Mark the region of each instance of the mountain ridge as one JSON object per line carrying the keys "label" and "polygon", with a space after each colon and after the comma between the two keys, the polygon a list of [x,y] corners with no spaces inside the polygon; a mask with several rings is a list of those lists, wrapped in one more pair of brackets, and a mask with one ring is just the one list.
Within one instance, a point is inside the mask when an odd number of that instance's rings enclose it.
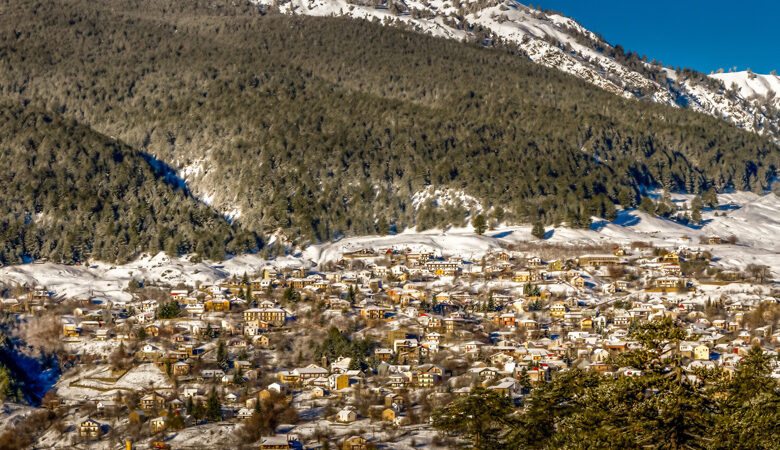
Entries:
{"label": "mountain ridge", "polygon": [[[771,136],[776,142],[780,142],[780,97],[763,95],[755,96],[731,89],[731,81],[721,84],[725,77],[720,74],[707,75],[687,69],[665,67],[629,51],[625,53],[620,45],[610,45],[599,35],[587,29],[574,20],[554,11],[534,10],[514,0],[478,0],[469,2],[434,0],[385,0],[368,2],[359,0],[251,0],[258,4],[288,14],[323,16],[343,16],[376,21],[384,25],[392,25],[450,39],[480,41],[498,39],[516,46],[533,62],[574,75],[614,94],[628,98],[640,98],[671,106],[687,108],[727,120],[742,128]],[[778,84],[778,75],[763,75]]]}

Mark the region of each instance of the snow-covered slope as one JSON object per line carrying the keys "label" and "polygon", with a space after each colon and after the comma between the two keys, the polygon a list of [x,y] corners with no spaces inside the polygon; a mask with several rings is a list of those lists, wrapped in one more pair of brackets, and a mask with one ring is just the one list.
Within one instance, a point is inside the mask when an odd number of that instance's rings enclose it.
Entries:
{"label": "snow-covered slope", "polygon": [[[513,0],[405,0],[252,0],[265,7],[278,8],[282,13],[321,16],[344,16],[377,21],[386,25],[394,25],[445,38],[461,40],[500,40],[516,45],[531,61],[574,75],[610,92],[628,98],[641,98],[668,105],[684,107],[725,119],[745,129],[780,138],[777,118],[769,114],[764,103],[769,90],[777,92],[778,78],[771,74],[749,79],[746,73],[717,74],[710,77],[687,70],[678,71],[663,67],[660,63],[643,60],[636,54],[625,54],[571,19],[557,13],[535,10]],[[737,81],[738,90],[729,90],[730,83]]]}
{"label": "snow-covered slope", "polygon": [[761,97],[771,99],[776,105],[780,105],[780,99],[777,95],[780,91],[780,76],[775,74],[765,75],[761,75],[746,71],[741,71],[737,72],[719,73],[711,75],[714,78],[723,81],[727,88],[731,88],[733,84],[737,91],[745,98]]}
{"label": "snow-covered slope", "polygon": [[[419,232],[408,230],[396,235],[355,237],[308,247],[298,254],[266,261],[256,255],[244,255],[222,262],[192,262],[185,258],[170,258],[163,253],[153,256],[147,255],[134,262],[121,266],[96,263],[90,266],[66,266],[52,263],[19,265],[0,268],[0,283],[8,285],[21,284],[44,287],[60,298],[86,298],[91,296],[111,300],[130,300],[131,296],[125,289],[131,279],[174,285],[182,282],[193,286],[196,282],[209,283],[234,275],[255,274],[268,264],[277,268],[311,266],[340,259],[344,253],[366,248],[429,251],[444,257],[457,256],[474,262],[487,252],[515,244],[538,241],[531,237],[531,226],[511,226],[490,230],[482,236],[476,235],[470,227],[465,228]],[[717,265],[730,270],[743,270],[752,263],[771,266],[775,278],[780,277],[780,203],[780,196],[769,194],[762,196],[746,192],[719,195],[720,208],[716,211],[704,211],[704,227],[691,227],[665,219],[651,216],[634,209],[620,211],[615,222],[597,221],[588,229],[556,228],[548,231],[547,243],[562,246],[623,245],[638,241],[648,242],[659,247],[675,248],[681,245],[709,250],[717,259]],[[700,244],[701,239],[713,236],[729,237],[733,235],[737,240],[735,245],[714,245]],[[691,195],[675,194],[672,199],[677,203],[690,202]]]}
{"label": "snow-covered slope", "polygon": [[[780,231],[780,197],[774,194],[760,196],[747,192],[719,195],[721,208],[703,212],[704,223],[703,227],[691,227],[669,220],[649,215],[634,209],[620,211],[614,223],[595,218],[590,229],[574,229],[562,227],[549,231],[546,243],[566,246],[627,244],[638,241],[649,242],[658,247],[675,248],[682,245],[692,248],[705,248],[719,259],[718,264],[728,270],[743,270],[750,263],[769,265],[776,276],[780,276],[780,240],[776,239]],[[537,242],[531,235],[531,226],[511,226],[489,231],[482,236],[476,235],[471,228],[451,229],[444,231],[433,230],[420,233],[408,230],[395,236],[374,236],[356,237],[309,247],[302,255],[305,259],[317,263],[339,259],[343,253],[366,248],[429,251],[444,257],[454,256],[475,260],[492,249],[528,241]],[[700,244],[701,239],[713,236],[729,237],[733,235],[737,240],[736,245],[714,245]],[[672,199],[677,203],[690,202],[692,195],[675,194]]]}

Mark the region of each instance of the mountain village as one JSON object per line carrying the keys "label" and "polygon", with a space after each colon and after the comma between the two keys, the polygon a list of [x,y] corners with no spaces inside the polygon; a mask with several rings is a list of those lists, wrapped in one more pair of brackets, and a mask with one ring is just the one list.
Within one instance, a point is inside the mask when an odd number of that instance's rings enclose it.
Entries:
{"label": "mountain village", "polygon": [[[637,323],[669,317],[689,335],[677,348],[687,373],[694,377],[699,369],[720,368],[731,372],[750,348],[759,345],[775,362],[773,377],[780,378],[776,355],[780,344],[778,292],[769,267],[752,264],[743,271],[727,271],[711,266],[712,254],[693,243],[668,249],[635,242],[576,250],[555,248],[532,252],[508,248],[492,250],[475,261],[397,246],[384,248],[366,247],[343,253],[338,260],[321,264],[278,267],[271,261],[258,270],[212,283],[166,286],[130,281],[131,301],[63,297],[40,286],[2,302],[1,310],[21,315],[55,315],[62,318],[58,333],[67,357],[61,378],[41,404],[61,416],[62,425],[46,433],[41,442],[54,447],[205,448],[215,443],[259,442],[261,449],[304,448],[374,449],[395,441],[394,448],[414,448],[417,444],[450,447],[455,439],[430,428],[430,412],[481,386],[507,396],[516,408],[524,408],[524,398],[536,387],[573,368],[613,377],[641,376],[641,370],[613,363],[616,356],[639,345],[629,335]],[[729,245],[727,236],[709,236],[707,246]]]}
{"label": "mountain village", "polygon": [[[251,449],[398,450],[469,448],[479,450],[619,448],[780,449],[780,426],[780,80],[767,45],[775,31],[769,4],[739,8],[715,2],[705,10],[687,5],[578,5],[589,12],[578,16],[512,0],[195,0],[27,2],[10,0],[1,11],[0,154],[3,163],[0,228],[0,450],[40,449],[161,450]],[[736,66],[756,54],[761,74]],[[639,47],[629,50],[582,24]],[[714,21],[722,10],[728,23]]]}

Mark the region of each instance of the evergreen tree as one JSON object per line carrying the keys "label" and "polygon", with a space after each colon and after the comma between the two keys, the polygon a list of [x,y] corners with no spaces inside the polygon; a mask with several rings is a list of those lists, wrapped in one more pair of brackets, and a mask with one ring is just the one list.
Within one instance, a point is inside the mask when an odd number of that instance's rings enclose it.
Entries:
{"label": "evergreen tree", "polygon": [[217,349],[216,358],[217,364],[225,373],[228,369],[228,355],[225,343],[220,338],[217,344]]}
{"label": "evergreen tree", "polygon": [[540,296],[541,294],[539,287],[529,282],[524,285],[523,290],[523,295],[529,297]]}
{"label": "evergreen tree", "polygon": [[206,408],[205,415],[208,420],[213,421],[222,421],[222,413],[220,400],[216,390],[212,387],[211,393],[208,398]]}
{"label": "evergreen tree", "polygon": [[518,378],[518,382],[522,390],[526,392],[530,391],[531,387],[531,382],[530,377],[526,368],[524,367],[521,372]]}
{"label": "evergreen tree", "polygon": [[180,311],[178,302],[175,300],[171,300],[164,303],[158,307],[157,312],[157,317],[160,319],[171,319],[179,317]]}
{"label": "evergreen tree", "polygon": [[476,234],[481,235],[487,230],[487,224],[484,215],[480,213],[476,215],[472,221],[472,226],[474,229]]}
{"label": "evergreen tree", "polygon": [[179,415],[178,411],[174,411],[172,407],[169,407],[167,413],[165,421],[166,427],[168,429],[176,430],[180,430],[184,428],[185,424],[183,418]]}
{"label": "evergreen tree", "polygon": [[239,366],[234,372],[232,382],[234,385],[241,386],[245,383],[244,378],[243,370]]}
{"label": "evergreen tree", "polygon": [[198,421],[203,420],[206,418],[206,409],[200,400],[197,400],[194,405],[193,408],[192,416]]}
{"label": "evergreen tree", "polygon": [[496,307],[495,308],[495,303],[492,292],[491,292],[488,299],[486,307],[487,312],[491,312],[495,311]]}
{"label": "evergreen tree", "polygon": [[386,235],[390,233],[390,227],[387,220],[384,216],[380,216],[377,222],[376,229],[377,227],[377,233],[382,236]]}
{"label": "evergreen tree", "polygon": [[471,438],[473,448],[482,449],[501,448],[504,444],[504,439],[508,425],[511,421],[509,416],[513,411],[509,398],[495,391],[477,387],[469,395],[460,397],[448,405],[435,411],[432,415],[432,423],[435,428],[450,432],[456,432],[464,434]]}
{"label": "evergreen tree", "polygon": [[618,202],[624,209],[628,209],[634,206],[635,202],[634,196],[629,188],[623,187],[619,190],[618,198]]}
{"label": "evergreen tree", "polygon": [[284,292],[282,297],[285,302],[294,304],[301,300],[300,292],[299,294],[292,286],[289,286]]}
{"label": "evergreen tree", "polygon": [[703,203],[701,197],[697,196],[692,199],[691,204],[691,218],[693,222],[697,223],[701,223],[702,219],[702,209]]}
{"label": "evergreen tree", "polygon": [[716,448],[745,448],[749,445],[753,448],[769,449],[776,445],[780,436],[777,426],[780,416],[780,392],[771,377],[772,365],[770,358],[759,346],[754,346],[740,362],[732,378],[724,376],[718,380],[717,388],[712,391],[718,394],[718,405],[723,414],[718,416],[713,439]]}
{"label": "evergreen tree", "polygon": [[330,360],[334,360],[339,356],[347,356],[351,353],[349,340],[334,326],[333,326],[328,329],[328,333],[326,339],[318,347],[315,353],[319,358],[325,356]]}
{"label": "evergreen tree", "polygon": [[705,205],[711,208],[717,208],[718,204],[717,193],[714,188],[707,189],[702,195],[702,200]]}
{"label": "evergreen tree", "polygon": [[532,235],[538,239],[544,239],[546,232],[543,225],[540,221],[538,221],[534,223],[532,230]]}
{"label": "evergreen tree", "polygon": [[656,206],[654,201],[649,197],[643,196],[640,203],[639,208],[643,212],[654,215],[656,212]]}
{"label": "evergreen tree", "polygon": [[16,378],[10,370],[0,361],[0,402],[4,402],[8,401],[13,402],[19,402],[24,401],[24,396]]}

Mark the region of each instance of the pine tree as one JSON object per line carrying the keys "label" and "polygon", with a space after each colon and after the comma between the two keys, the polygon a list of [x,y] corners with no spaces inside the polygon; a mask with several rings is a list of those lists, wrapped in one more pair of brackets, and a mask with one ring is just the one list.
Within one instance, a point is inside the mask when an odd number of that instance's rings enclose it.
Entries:
{"label": "pine tree", "polygon": [[711,208],[717,208],[718,204],[717,193],[714,188],[707,189],[702,195],[702,200],[705,205]]}
{"label": "pine tree", "polygon": [[380,216],[377,221],[377,226],[376,224],[377,232],[380,235],[386,235],[390,233],[390,227],[387,220],[384,216]]}
{"label": "pine tree", "polygon": [[532,235],[538,239],[544,239],[546,232],[543,225],[540,221],[538,221],[534,223],[532,230]]}
{"label": "pine tree", "polygon": [[227,371],[228,367],[228,356],[226,348],[224,341],[220,339],[217,345],[217,349],[216,360],[218,365],[223,371]]}
{"label": "pine tree", "polygon": [[507,426],[511,421],[510,415],[513,411],[509,398],[494,391],[483,388],[477,386],[469,395],[458,398],[443,408],[434,411],[432,415],[432,421],[434,428],[450,432],[462,433],[472,438],[472,445],[476,449],[502,448]]}
{"label": "pine tree", "polygon": [[472,221],[472,225],[477,235],[483,235],[487,228],[487,224],[484,215],[480,213],[476,215]]}
{"label": "pine tree", "polygon": [[655,203],[651,198],[647,196],[643,196],[640,203],[639,208],[642,211],[648,214],[656,214],[656,207]]}
{"label": "pine tree", "polygon": [[702,207],[703,203],[701,197],[697,196],[692,199],[691,204],[691,219],[696,223],[701,223],[702,219]]}
{"label": "pine tree", "polygon": [[531,384],[530,377],[526,368],[524,366],[518,378],[518,381],[521,388],[526,392],[530,391],[531,387]]}
{"label": "pine tree", "polygon": [[183,418],[179,415],[178,411],[174,411],[172,407],[169,406],[165,422],[166,428],[174,430],[179,430],[183,429],[185,425]]}
{"label": "pine tree", "polygon": [[629,188],[623,187],[619,190],[618,198],[618,202],[624,209],[628,209],[634,206],[635,201],[633,196]]}
{"label": "pine tree", "polygon": [[220,421],[222,417],[221,405],[218,394],[213,387],[207,402],[205,414],[207,418],[211,421]]}
{"label": "pine tree", "polygon": [[157,317],[161,319],[170,319],[174,318],[179,317],[180,311],[178,303],[176,300],[172,300],[164,303],[157,309]]}
{"label": "pine tree", "polygon": [[204,406],[200,400],[197,400],[193,406],[193,410],[192,415],[196,420],[202,420],[206,418],[206,410]]}
{"label": "pine tree", "polygon": [[234,385],[240,386],[244,384],[244,382],[243,371],[241,367],[238,367],[234,372],[233,378],[232,381]]}

